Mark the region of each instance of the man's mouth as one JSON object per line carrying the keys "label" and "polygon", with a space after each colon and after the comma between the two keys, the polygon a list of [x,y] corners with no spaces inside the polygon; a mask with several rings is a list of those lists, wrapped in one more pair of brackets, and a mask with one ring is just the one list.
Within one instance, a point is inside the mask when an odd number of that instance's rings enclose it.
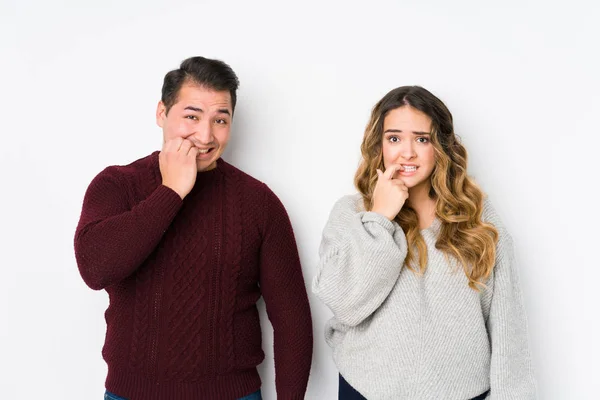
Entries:
{"label": "man's mouth", "polygon": [[198,154],[200,155],[204,155],[209,153],[213,151],[215,149],[213,148],[208,148],[206,149],[198,149]]}

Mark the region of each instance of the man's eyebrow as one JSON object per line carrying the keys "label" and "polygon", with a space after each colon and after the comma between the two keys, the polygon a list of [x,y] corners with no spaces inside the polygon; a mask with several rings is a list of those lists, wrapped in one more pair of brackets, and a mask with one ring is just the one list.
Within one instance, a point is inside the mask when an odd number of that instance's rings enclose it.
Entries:
{"label": "man's eyebrow", "polygon": [[[189,110],[201,113],[202,113],[205,111],[200,108],[193,106],[188,106],[183,109],[185,110]],[[230,111],[227,109],[219,109],[216,111],[220,114],[224,114],[231,115]]]}
{"label": "man's eyebrow", "polygon": [[188,106],[183,109],[185,110],[189,110],[202,113],[203,111],[203,110],[197,107],[192,106]]}
{"label": "man's eyebrow", "polygon": [[[431,132],[415,131],[410,132],[415,135],[431,135]],[[397,129],[388,129],[383,132],[385,133],[401,133],[404,131]]]}

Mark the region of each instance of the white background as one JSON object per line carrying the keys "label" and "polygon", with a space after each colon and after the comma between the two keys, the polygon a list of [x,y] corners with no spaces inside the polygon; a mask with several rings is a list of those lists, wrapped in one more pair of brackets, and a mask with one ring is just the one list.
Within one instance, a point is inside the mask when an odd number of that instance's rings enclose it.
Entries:
{"label": "white background", "polygon": [[[600,82],[598,2],[501,1],[489,6],[476,1],[363,1],[352,7],[346,2],[227,1],[69,0],[0,1],[1,228],[0,253],[0,390],[6,399],[101,399],[106,368],[100,353],[104,337],[107,294],[87,289],[77,272],[72,243],[85,189],[93,177],[107,165],[128,163],[161,147],[161,133],[153,118],[164,74],[189,56],[199,55],[226,60],[239,75],[241,85],[231,144],[224,158],[270,185],[287,206],[297,237],[308,288],[314,275],[321,232],[335,199],[354,191],[352,179],[359,160],[359,146],[371,107],[391,88],[418,83],[439,96],[454,113],[456,129],[470,153],[470,172],[491,198],[515,239],[530,328],[530,336],[541,399],[597,399],[600,391],[599,368],[600,356],[598,223],[598,185]],[[314,318],[315,352],[307,399],[336,399],[337,374],[321,332],[330,312],[310,293]],[[273,383],[272,336],[270,324],[263,320],[266,359],[260,369],[264,382],[264,399],[275,399]]]}

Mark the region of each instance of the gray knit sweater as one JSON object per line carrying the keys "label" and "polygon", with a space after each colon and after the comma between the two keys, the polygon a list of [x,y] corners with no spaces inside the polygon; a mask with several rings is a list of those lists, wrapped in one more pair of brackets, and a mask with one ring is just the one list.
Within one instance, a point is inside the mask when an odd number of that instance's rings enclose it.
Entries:
{"label": "gray knit sweater", "polygon": [[421,231],[428,247],[428,264],[424,276],[418,276],[403,266],[407,251],[405,234],[399,225],[374,212],[366,212],[359,194],[341,198],[334,207],[323,233],[318,270],[313,282],[313,291],[335,314],[326,327],[326,341],[332,347],[334,360],[342,376],[368,400],[389,399],[408,399],[463,400],[472,398],[490,389],[488,399],[501,400],[536,399],[536,387],[529,350],[526,317],[514,261],[512,240],[486,199],[484,210],[484,220],[494,225],[500,233],[495,266],[486,289],[479,293],[469,288],[467,279],[461,267],[450,261],[434,246],[441,222],[436,219],[430,227]]}

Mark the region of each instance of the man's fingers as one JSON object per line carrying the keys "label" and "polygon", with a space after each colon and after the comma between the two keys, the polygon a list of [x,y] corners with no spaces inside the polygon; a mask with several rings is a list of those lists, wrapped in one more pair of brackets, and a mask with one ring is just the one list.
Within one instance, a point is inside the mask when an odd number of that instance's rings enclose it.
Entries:
{"label": "man's fingers", "polygon": [[178,151],[183,141],[183,139],[179,137],[166,141],[163,145],[163,150],[166,151]]}
{"label": "man's fingers", "polygon": [[189,156],[197,157],[198,153],[198,148],[194,146],[192,146],[189,150],[187,154]]}
{"label": "man's fingers", "polygon": [[179,149],[183,154],[187,155],[191,147],[193,147],[193,143],[190,141],[186,139],[184,139]]}

